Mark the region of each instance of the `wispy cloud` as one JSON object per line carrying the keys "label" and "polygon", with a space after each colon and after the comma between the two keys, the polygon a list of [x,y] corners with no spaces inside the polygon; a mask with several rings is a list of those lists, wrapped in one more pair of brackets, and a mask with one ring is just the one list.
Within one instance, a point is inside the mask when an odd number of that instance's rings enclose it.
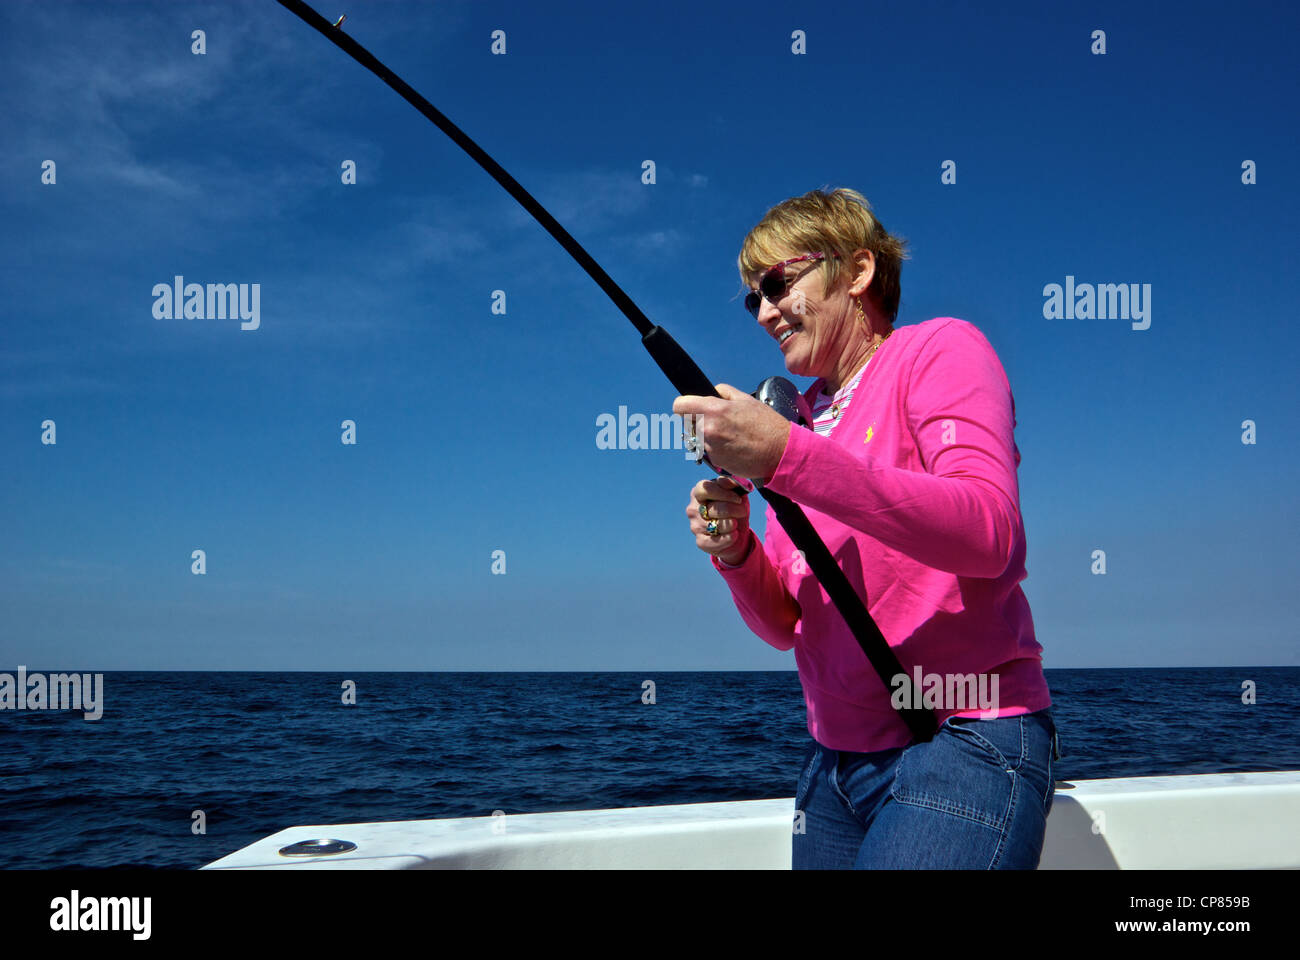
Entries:
{"label": "wispy cloud", "polygon": [[680,231],[671,228],[650,230],[643,232],[626,234],[612,241],[612,246],[630,250],[641,255],[674,256],[681,252],[686,247],[686,239]]}
{"label": "wispy cloud", "polygon": [[[595,234],[623,224],[630,217],[643,211],[649,203],[653,186],[642,184],[637,170],[594,169],[552,171],[526,186],[563,226],[572,231]],[[517,208],[513,216],[518,223],[532,219],[522,208]]]}
{"label": "wispy cloud", "polygon": [[[213,99],[223,70],[229,68],[231,55],[226,45],[214,45],[210,60],[190,54],[186,34],[180,33],[177,24],[150,7],[132,7],[130,18],[116,5],[5,4],[1,22],[11,48],[3,72],[6,107],[14,139],[66,168],[65,176],[87,180],[104,179],[133,186],[187,193],[189,188],[140,155],[139,143],[149,131]],[[32,162],[28,153],[6,151],[6,172],[11,175]],[[226,12],[234,37],[248,30]],[[157,45],[159,35],[177,38],[170,48]]]}
{"label": "wispy cloud", "polygon": [[[128,209],[134,220],[176,218],[162,208],[183,200],[190,219],[230,222],[251,216],[271,216],[303,201],[310,183],[326,187],[344,155],[362,165],[372,183],[380,169],[381,150],[353,136],[343,141],[310,119],[344,79],[335,74],[314,74],[308,64],[313,37],[308,30],[284,40],[289,24],[275,5],[15,4],[0,4],[0,33],[6,36],[0,74],[7,138],[24,148],[0,153],[0,171],[9,184],[36,179],[41,160],[55,160],[61,184],[126,188],[111,216]],[[205,30],[206,53],[191,53],[191,32]],[[256,169],[247,167],[249,143],[263,143]]]}

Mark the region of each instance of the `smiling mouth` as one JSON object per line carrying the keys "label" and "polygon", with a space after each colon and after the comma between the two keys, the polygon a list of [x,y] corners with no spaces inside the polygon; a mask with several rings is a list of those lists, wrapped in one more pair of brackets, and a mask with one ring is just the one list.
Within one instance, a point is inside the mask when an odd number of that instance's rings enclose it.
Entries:
{"label": "smiling mouth", "polygon": [[791,326],[783,333],[779,340],[779,345],[783,345],[788,340],[796,333],[801,331],[802,327],[800,326]]}

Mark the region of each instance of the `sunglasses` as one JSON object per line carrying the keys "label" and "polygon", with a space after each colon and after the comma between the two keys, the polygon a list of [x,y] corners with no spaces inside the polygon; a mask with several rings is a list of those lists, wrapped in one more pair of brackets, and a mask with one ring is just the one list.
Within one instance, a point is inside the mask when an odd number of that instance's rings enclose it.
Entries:
{"label": "sunglasses", "polygon": [[[827,255],[819,253],[796,257],[781,262],[764,272],[759,281],[759,291],[751,291],[746,295],[744,303],[749,312],[756,318],[763,298],[774,303],[785,294],[789,286],[785,272],[785,266],[806,261],[822,261]],[[837,254],[831,257],[838,258]]]}

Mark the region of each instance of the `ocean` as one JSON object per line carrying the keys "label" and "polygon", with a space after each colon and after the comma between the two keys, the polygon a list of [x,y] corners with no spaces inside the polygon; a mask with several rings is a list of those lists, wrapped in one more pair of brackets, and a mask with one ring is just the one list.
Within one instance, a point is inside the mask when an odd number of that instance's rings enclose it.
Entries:
{"label": "ocean", "polygon": [[[0,868],[197,868],[278,830],[296,825],[482,816],[563,810],[792,797],[808,735],[796,672],[652,672],[640,673],[370,673],[114,672],[104,674],[103,716],[90,722],[78,711],[0,710]],[[1300,769],[1300,667],[1233,667],[1229,668],[1047,669],[1064,756],[1056,765],[1056,779]],[[355,704],[344,704],[344,682],[355,682]],[[654,703],[643,703],[644,681],[654,681]],[[1256,703],[1242,703],[1245,681],[1253,683]]]}

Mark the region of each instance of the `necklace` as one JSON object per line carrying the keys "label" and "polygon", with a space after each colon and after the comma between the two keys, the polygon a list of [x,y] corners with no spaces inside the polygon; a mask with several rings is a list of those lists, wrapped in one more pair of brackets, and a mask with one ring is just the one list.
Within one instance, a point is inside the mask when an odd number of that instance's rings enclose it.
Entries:
{"label": "necklace", "polygon": [[837,392],[837,398],[830,408],[831,419],[837,419],[848,400],[838,397],[839,393],[851,393],[855,388],[867,364],[880,345],[892,335],[892,329],[872,346],[859,373],[848,386]]}

